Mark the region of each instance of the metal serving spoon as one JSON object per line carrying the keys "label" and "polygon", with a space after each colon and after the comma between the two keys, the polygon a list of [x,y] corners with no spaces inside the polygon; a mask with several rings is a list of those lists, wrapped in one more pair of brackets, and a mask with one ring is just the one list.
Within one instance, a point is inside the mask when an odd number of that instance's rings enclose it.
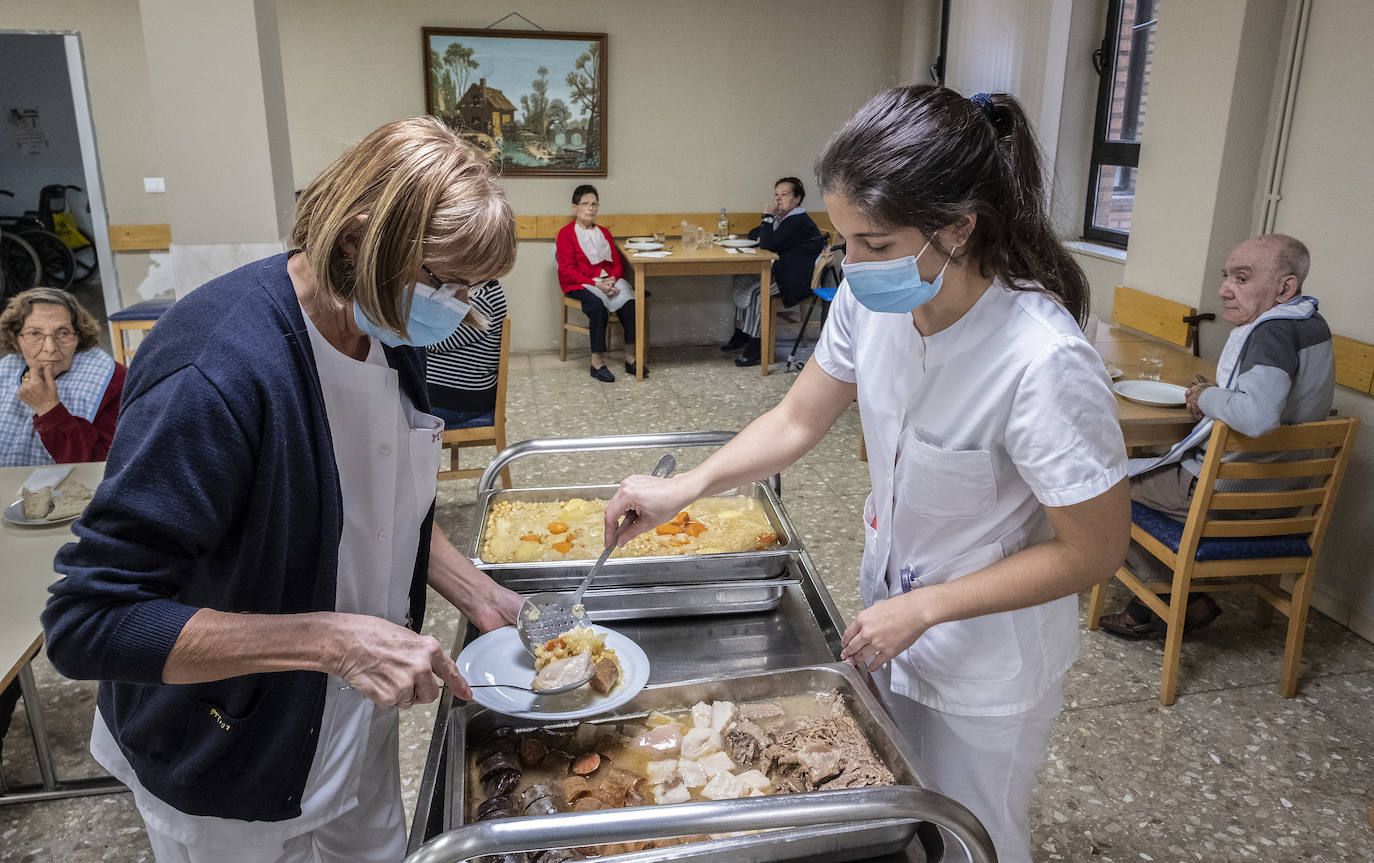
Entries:
{"label": "metal serving spoon", "polygon": [[[586,621],[585,610],[582,605],[582,598],[593,578],[617,546],[621,535],[626,527],[638,520],[638,512],[631,518],[628,512],[618,526],[612,542],[606,547],[574,593],[549,591],[532,594],[524,602],[518,614],[516,626],[519,637],[530,654],[534,655],[537,647]],[[676,460],[670,453],[662,457],[652,472],[652,476],[666,478],[675,470]]]}
{"label": "metal serving spoon", "polygon": [[555,695],[565,693],[588,684],[594,678],[594,673],[578,681],[554,688],[539,690],[517,684],[499,683],[468,683],[469,687],[473,689],[480,688],[506,688],[515,689],[531,693],[537,697]]}

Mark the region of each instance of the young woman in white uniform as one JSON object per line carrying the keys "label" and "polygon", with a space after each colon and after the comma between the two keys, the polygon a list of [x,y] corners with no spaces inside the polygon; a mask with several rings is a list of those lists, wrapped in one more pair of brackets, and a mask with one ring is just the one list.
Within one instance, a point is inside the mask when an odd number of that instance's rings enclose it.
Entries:
{"label": "young woman in white uniform", "polygon": [[607,509],[607,536],[619,516],[632,507],[658,525],[693,499],[780,471],[810,449],[856,397],[862,417],[873,489],[864,509],[865,548],[859,585],[864,608],[843,634],[844,658],[871,669],[900,728],[942,791],[970,808],[990,831],[1001,861],[1030,861],[1028,799],[1053,719],[1061,708],[1061,679],[1076,656],[1077,614],[1074,594],[1110,576],[1123,558],[1130,526],[1124,448],[1106,370],[1079,328],[1089,303],[1085,278],[1048,228],[1033,134],[1019,103],[1004,94],[967,99],[948,89],[917,85],[876,95],[834,138],[816,164],[831,223],[847,238],[846,280],[837,293],[820,345],[784,399],[699,467],[671,479],[628,477]]}

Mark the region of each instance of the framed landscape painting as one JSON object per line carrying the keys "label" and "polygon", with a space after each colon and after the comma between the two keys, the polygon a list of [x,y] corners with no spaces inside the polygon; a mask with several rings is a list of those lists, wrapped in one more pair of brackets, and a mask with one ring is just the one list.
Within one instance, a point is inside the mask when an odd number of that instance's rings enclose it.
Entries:
{"label": "framed landscape painting", "polygon": [[426,110],[485,150],[507,176],[606,176],[606,34],[564,32],[434,28],[423,28]]}

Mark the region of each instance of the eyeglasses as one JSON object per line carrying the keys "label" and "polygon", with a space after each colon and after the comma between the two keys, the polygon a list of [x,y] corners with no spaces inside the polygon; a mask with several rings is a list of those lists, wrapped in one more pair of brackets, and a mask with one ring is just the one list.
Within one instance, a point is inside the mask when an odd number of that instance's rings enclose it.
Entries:
{"label": "eyeglasses", "polygon": [[19,333],[19,339],[26,346],[32,348],[42,346],[48,338],[52,338],[56,345],[60,347],[68,346],[78,341],[78,335],[72,330],[68,328],[61,328],[51,334],[35,329],[24,330]]}
{"label": "eyeglasses", "polygon": [[426,265],[421,263],[421,268],[433,282],[436,290],[447,296],[466,298],[470,292],[476,292],[481,286],[476,286],[463,281],[445,281],[439,277]]}

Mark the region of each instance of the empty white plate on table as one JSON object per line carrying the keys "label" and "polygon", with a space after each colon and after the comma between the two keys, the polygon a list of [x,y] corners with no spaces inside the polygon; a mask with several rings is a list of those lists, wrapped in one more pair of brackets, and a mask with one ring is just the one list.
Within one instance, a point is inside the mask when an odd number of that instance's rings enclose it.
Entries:
{"label": "empty white plate on table", "polygon": [[645,243],[654,242],[653,238],[645,236],[643,237],[632,237],[628,238],[627,242],[634,243]]}
{"label": "empty white plate on table", "polygon": [[719,245],[729,248],[742,248],[754,246],[758,244],[757,240],[741,238],[735,239],[726,239],[717,241]]}
{"label": "empty white plate on table", "polygon": [[625,245],[629,248],[642,251],[649,251],[658,250],[664,248],[664,244],[648,240],[628,240]]}
{"label": "empty white plate on table", "polygon": [[1132,380],[1122,380],[1113,384],[1112,388],[1118,395],[1130,401],[1149,406],[1183,406],[1186,402],[1186,390],[1183,386],[1156,381]]}
{"label": "empty white plate on table", "polygon": [[[473,700],[487,708],[512,717],[546,720],[581,719],[606,713],[629,701],[645,687],[649,678],[649,660],[641,648],[626,636],[596,624],[588,624],[604,638],[606,646],[614,650],[620,664],[622,675],[615,688],[603,696],[587,686],[563,694],[541,697],[526,691],[496,687],[473,689]],[[535,676],[534,658],[525,648],[512,625],[483,634],[468,644],[457,658],[458,670],[469,683],[512,683],[529,687]]]}

